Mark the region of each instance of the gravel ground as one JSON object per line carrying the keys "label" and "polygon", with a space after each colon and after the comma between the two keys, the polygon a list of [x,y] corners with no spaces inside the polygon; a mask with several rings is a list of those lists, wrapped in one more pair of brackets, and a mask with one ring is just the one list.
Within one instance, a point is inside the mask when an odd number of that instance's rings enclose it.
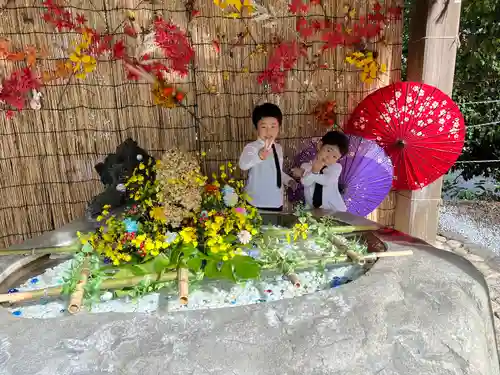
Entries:
{"label": "gravel ground", "polygon": [[440,209],[439,230],[456,233],[466,237],[470,242],[478,244],[490,249],[500,256],[500,202],[464,201],[457,202],[445,201]]}

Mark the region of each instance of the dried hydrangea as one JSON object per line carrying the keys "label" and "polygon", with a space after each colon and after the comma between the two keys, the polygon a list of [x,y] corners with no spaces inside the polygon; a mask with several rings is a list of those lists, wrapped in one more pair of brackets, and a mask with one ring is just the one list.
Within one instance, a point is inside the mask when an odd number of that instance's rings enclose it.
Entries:
{"label": "dried hydrangea", "polygon": [[180,226],[183,220],[192,217],[193,213],[198,212],[201,208],[203,187],[204,187],[206,179],[201,173],[199,163],[196,157],[192,154],[176,150],[172,150],[165,153],[157,168],[157,180],[159,187],[159,199],[163,204],[166,220],[168,224],[175,228]]}

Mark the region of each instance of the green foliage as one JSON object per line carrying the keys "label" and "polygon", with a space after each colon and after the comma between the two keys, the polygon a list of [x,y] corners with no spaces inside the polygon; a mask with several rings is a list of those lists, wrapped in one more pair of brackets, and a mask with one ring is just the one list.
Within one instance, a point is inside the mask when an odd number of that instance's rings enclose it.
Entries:
{"label": "green foliage", "polygon": [[[462,3],[460,29],[460,47],[457,51],[453,95],[453,99],[459,104],[466,121],[466,125],[473,125],[500,121],[500,103],[478,104],[461,104],[469,102],[496,100],[500,99],[500,21],[500,0],[464,0]],[[500,124],[493,124],[488,126],[468,128],[466,144],[460,160],[464,161],[485,160],[500,160]],[[474,176],[483,174],[487,177],[492,176],[500,179],[500,163],[467,163],[458,165],[463,170],[462,175],[466,180]],[[405,0],[403,44],[403,79],[406,79],[406,59],[408,55],[409,19],[413,1]]]}
{"label": "green foliage", "polygon": [[443,183],[443,191],[446,195],[452,199],[461,200],[469,200],[492,201],[500,201],[500,185],[495,186],[491,189],[486,188],[487,181],[483,179],[476,182],[472,189],[467,189],[461,188],[456,179],[445,179]]}

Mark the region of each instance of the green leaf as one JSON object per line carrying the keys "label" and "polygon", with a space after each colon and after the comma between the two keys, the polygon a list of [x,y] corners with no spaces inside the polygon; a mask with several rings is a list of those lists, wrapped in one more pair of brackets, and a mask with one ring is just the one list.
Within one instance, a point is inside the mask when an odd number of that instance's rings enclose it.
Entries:
{"label": "green leaf", "polygon": [[228,261],[223,263],[221,268],[220,273],[221,278],[227,279],[229,280],[236,281],[235,276],[233,272],[233,267],[232,263]]}
{"label": "green leaf", "polygon": [[234,269],[234,275],[239,279],[254,279],[260,277],[260,267],[258,263],[251,257],[247,256],[236,255],[231,261]]}
{"label": "green leaf", "polygon": [[202,263],[202,259],[197,257],[192,257],[194,258],[191,258],[186,262],[189,269],[195,273],[200,271]]}
{"label": "green leaf", "polygon": [[181,247],[181,253],[183,253],[183,256],[187,258],[188,257],[198,252],[198,249],[191,244],[186,244]]}
{"label": "green leaf", "polygon": [[236,241],[237,240],[237,236],[235,235],[227,235],[226,237],[225,235],[224,242],[228,243],[232,243]]}
{"label": "green leaf", "polygon": [[170,260],[169,259],[165,254],[161,253],[156,257],[154,258],[153,262],[153,266],[155,273],[160,273],[164,271],[170,264]]}
{"label": "green leaf", "polygon": [[89,254],[87,253],[92,253],[94,250],[92,246],[91,246],[89,242],[86,242],[82,247],[81,251],[84,253]]}
{"label": "green leaf", "polygon": [[204,269],[205,276],[209,278],[216,278],[219,276],[219,272],[217,268],[217,261],[209,260],[211,261],[208,261]]}
{"label": "green leaf", "polygon": [[120,267],[119,271],[112,276],[112,278],[117,279],[129,278],[137,275],[134,269],[135,266],[122,266],[124,267]]}

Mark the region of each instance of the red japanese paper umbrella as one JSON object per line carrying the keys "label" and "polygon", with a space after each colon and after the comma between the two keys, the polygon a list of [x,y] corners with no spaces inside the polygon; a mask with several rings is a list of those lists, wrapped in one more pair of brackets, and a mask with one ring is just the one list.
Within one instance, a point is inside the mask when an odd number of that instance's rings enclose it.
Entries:
{"label": "red japanese paper umbrella", "polygon": [[383,148],[392,160],[394,167],[394,175],[393,188],[399,190],[415,190],[424,187],[446,173],[456,161],[461,153],[464,144],[465,130],[464,119],[458,107],[451,98],[437,88],[426,84],[410,82],[399,82],[380,89],[366,97],[357,107],[344,127],[345,132],[374,140]]}

